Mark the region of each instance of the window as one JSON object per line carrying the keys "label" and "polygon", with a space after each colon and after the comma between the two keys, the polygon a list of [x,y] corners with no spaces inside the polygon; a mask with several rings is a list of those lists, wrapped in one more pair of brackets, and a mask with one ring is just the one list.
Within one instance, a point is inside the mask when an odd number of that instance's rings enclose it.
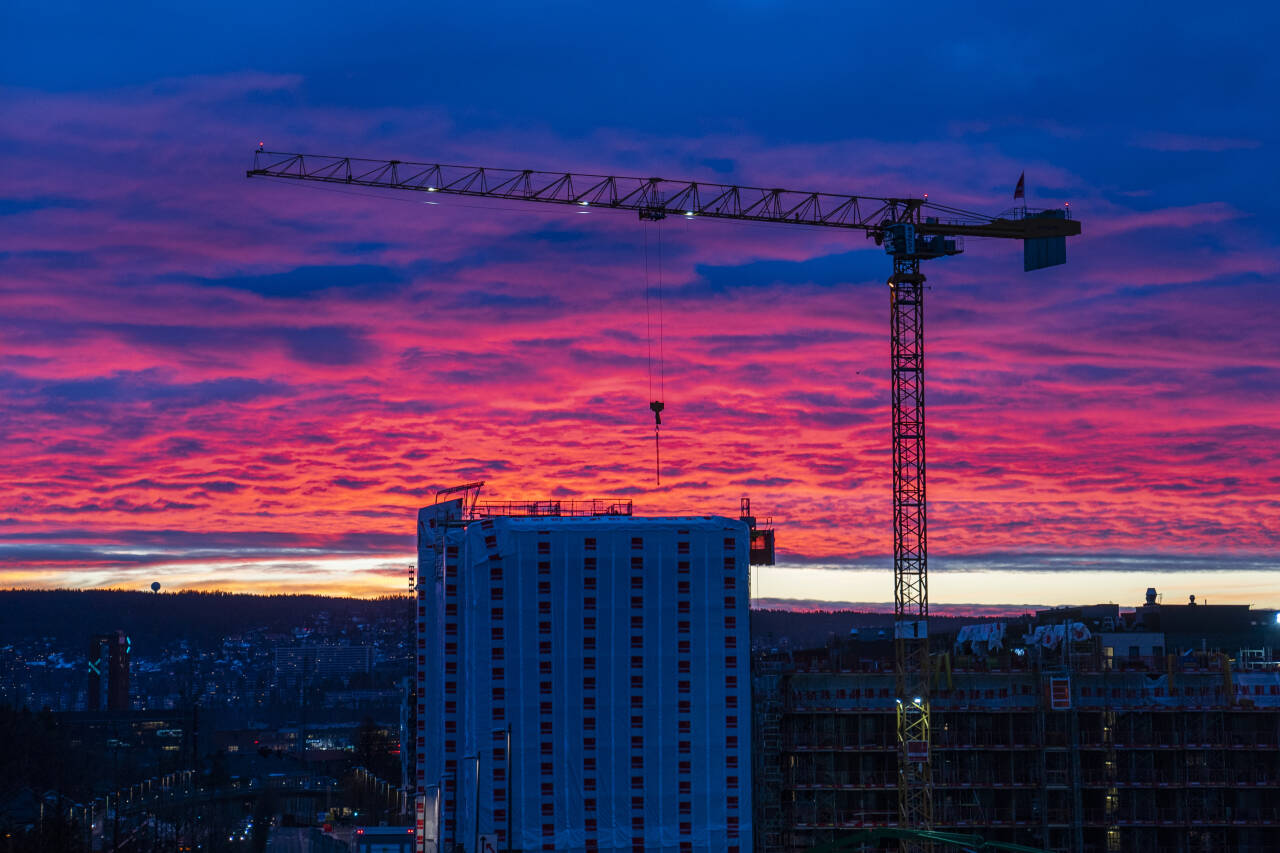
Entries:
{"label": "window", "polygon": [[538,561],[538,575],[550,575],[551,571],[551,566],[549,561]]}
{"label": "window", "polygon": [[[631,569],[634,571],[643,571],[644,567],[644,560],[643,556],[633,556],[631,559]],[[637,579],[634,577],[633,581]]]}
{"label": "window", "polygon": [[539,713],[548,715],[553,712],[553,704],[549,701],[543,701],[539,703]]}
{"label": "window", "polygon": [[596,539],[593,537],[584,538],[584,551],[596,551]]}
{"label": "window", "polygon": [[724,559],[724,569],[727,571],[736,571],[737,567],[736,558],[732,556],[726,556]]}
{"label": "window", "polygon": [[680,720],[678,724],[678,732],[681,734],[691,734],[691,722],[688,720]]}
{"label": "window", "polygon": [[505,671],[504,667],[491,667],[491,678],[496,681],[503,680],[505,676]]}
{"label": "window", "polygon": [[548,681],[542,681],[540,684],[540,689],[539,691],[541,695],[552,695],[552,682]]}
{"label": "window", "polygon": [[725,656],[725,667],[728,669],[737,669],[737,658],[735,655]]}
{"label": "window", "polygon": [[631,649],[643,649],[643,637],[640,635],[632,635],[631,640]]}
{"label": "window", "polygon": [[643,630],[644,620],[642,615],[633,615],[631,618],[631,630]]}
{"label": "window", "polygon": [[551,585],[550,581],[539,581],[537,587],[537,593],[540,595],[551,595]]}
{"label": "window", "polygon": [[586,576],[582,581],[584,590],[595,591],[597,588],[597,578],[594,576]]}
{"label": "window", "polygon": [[725,551],[726,550],[733,550],[736,546],[736,542],[734,538],[730,537],[725,537],[723,541]]}
{"label": "window", "polygon": [[678,752],[681,754],[691,754],[691,741],[682,740],[678,742]]}
{"label": "window", "polygon": [[584,597],[583,601],[583,605],[584,609],[588,610],[592,610],[596,609],[596,597]]}
{"label": "window", "polygon": [[491,567],[490,573],[491,581],[496,582],[500,582],[503,578],[503,570],[501,565],[497,566]]}
{"label": "window", "polygon": [[687,620],[678,621],[678,632],[684,634],[690,633],[690,622]]}
{"label": "window", "polygon": [[596,617],[592,616],[584,616],[583,621],[583,631],[596,631]]}
{"label": "window", "polygon": [[738,725],[738,717],[735,715],[727,715],[725,724],[727,729],[737,729]]}
{"label": "window", "polygon": [[504,660],[505,654],[505,649],[501,646],[495,646],[491,648],[491,660],[498,661]]}
{"label": "window", "polygon": [[686,555],[690,553],[690,543],[687,541],[677,541],[677,554]]}
{"label": "window", "polygon": [[687,600],[679,600],[678,603],[678,613],[683,614],[690,614],[690,602]]}
{"label": "window", "polygon": [[596,749],[596,737],[583,737],[583,746],[584,750],[589,751]]}
{"label": "window", "polygon": [[679,680],[678,683],[678,693],[691,693],[691,682],[687,680]]}
{"label": "window", "polygon": [[643,597],[639,596],[631,596],[630,603],[631,609],[643,609],[644,603]]}
{"label": "window", "polygon": [[584,717],[583,722],[583,727],[584,731],[596,731],[596,717]]}
{"label": "window", "polygon": [[725,616],[724,621],[724,626],[726,630],[736,630],[736,616]]}
{"label": "window", "polygon": [[491,608],[491,619],[494,621],[502,621],[504,617],[504,612],[503,608]]}
{"label": "window", "polygon": [[631,540],[631,548],[634,550],[643,549],[643,537],[633,537]]}
{"label": "window", "polygon": [[677,592],[681,595],[690,595],[690,581],[686,580],[680,580],[677,584]]}
{"label": "window", "polygon": [[691,700],[679,700],[678,705],[678,712],[684,714],[691,713]]}
{"label": "window", "polygon": [[643,675],[631,675],[631,689],[635,690],[639,690],[643,689]]}
{"label": "window", "polygon": [[552,633],[551,628],[551,623],[548,621],[540,621],[538,624],[538,630],[540,635],[549,635]]}
{"label": "window", "polygon": [[539,675],[550,675],[552,667],[551,661],[547,660],[539,661]]}
{"label": "window", "polygon": [[632,669],[642,669],[644,664],[643,656],[634,655],[630,657],[630,665]]}
{"label": "window", "polygon": [[[583,703],[582,707],[584,711],[595,711],[596,707],[596,701],[595,697],[589,696],[585,696],[582,701]],[[594,679],[592,679],[593,687],[594,689]]]}
{"label": "window", "polygon": [[[631,588],[634,590],[638,590],[643,589],[643,576],[637,575],[631,576]],[[633,558],[633,565],[633,569],[642,569],[644,566],[636,566],[634,564],[638,558]]]}
{"label": "window", "polygon": [[584,756],[583,761],[583,765],[584,773],[593,773],[596,771],[597,763],[595,756]]}
{"label": "window", "polygon": [[596,638],[593,636],[587,636],[582,639],[583,649],[587,651],[594,651],[596,648]]}
{"label": "window", "polygon": [[726,787],[731,790],[736,790],[739,786],[739,777],[736,775],[731,775],[726,777]]}
{"label": "window", "polygon": [[725,688],[731,690],[736,690],[738,686],[738,679],[736,675],[727,675],[725,678]]}
{"label": "window", "polygon": [[734,596],[730,595],[724,597],[724,608],[732,610],[735,606],[736,600]]}
{"label": "window", "polygon": [[551,543],[548,541],[539,541],[537,544],[537,553],[540,555],[549,555],[551,552]]}
{"label": "window", "polygon": [[643,735],[633,735],[631,738],[631,749],[642,750],[644,747],[644,739]]}
{"label": "window", "polygon": [[736,576],[728,575],[724,579],[724,590],[734,590],[736,587]]}
{"label": "window", "polygon": [[587,571],[594,571],[597,567],[597,561],[596,557],[584,557],[583,568]]}
{"label": "window", "polygon": [[679,783],[679,794],[685,796],[691,795],[691,781],[687,780],[681,780]]}
{"label": "window", "polygon": [[643,716],[630,716],[630,725],[632,729],[643,729]]}
{"label": "window", "polygon": [[594,671],[596,667],[596,658],[592,656],[583,658],[583,668],[587,671]]}
{"label": "window", "polygon": [[681,674],[691,674],[691,662],[687,659],[681,659],[678,663],[678,672]]}
{"label": "window", "polygon": [[546,600],[538,601],[538,611],[539,615],[550,615],[551,611],[551,602]]}
{"label": "window", "polygon": [[690,562],[686,560],[682,560],[677,562],[677,569],[679,573],[684,573],[686,574],[690,572]]}
{"label": "window", "polygon": [[550,640],[539,641],[539,654],[548,654],[548,655],[552,653],[552,644]]}
{"label": "window", "polygon": [[691,650],[691,644],[689,640],[680,640],[678,643],[678,652],[681,654],[689,654]]}

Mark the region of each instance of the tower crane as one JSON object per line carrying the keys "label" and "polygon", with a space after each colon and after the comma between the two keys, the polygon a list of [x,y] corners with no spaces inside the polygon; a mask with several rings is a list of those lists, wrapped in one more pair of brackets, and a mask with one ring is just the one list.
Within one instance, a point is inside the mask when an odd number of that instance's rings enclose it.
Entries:
{"label": "tower crane", "polygon": [[[247,176],[330,184],[636,212],[642,221],[661,221],[669,216],[840,228],[861,231],[890,255],[890,349],[892,420],[895,649],[899,807],[898,827],[928,831],[932,825],[932,806],[925,447],[923,261],[963,253],[965,237],[1023,240],[1025,271],[1065,264],[1065,239],[1082,231],[1067,208],[1043,210],[1020,207],[993,217],[938,204],[924,198],[866,196],[666,179],[508,169],[264,151],[260,145]],[[903,849],[917,849],[917,843],[903,839]]]}

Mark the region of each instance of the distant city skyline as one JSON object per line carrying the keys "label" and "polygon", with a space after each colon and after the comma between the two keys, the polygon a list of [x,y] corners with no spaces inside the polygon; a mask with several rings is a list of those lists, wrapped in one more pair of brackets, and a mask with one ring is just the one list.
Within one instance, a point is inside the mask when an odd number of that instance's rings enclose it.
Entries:
{"label": "distant city skyline", "polygon": [[[1084,224],[1065,266],[1024,275],[1017,245],[979,246],[926,268],[929,527],[935,606],[1139,601],[1146,586],[1226,602],[1280,603],[1280,431],[1279,240],[1273,228],[1276,118],[1267,111],[1280,71],[1254,30],[1277,20],[1270,6],[1228,20],[1186,3],[1155,20],[1143,10],[1108,10],[1107,22],[1034,9],[968,19],[939,4],[912,17],[912,61],[901,62],[901,11],[750,4],[649,7],[643,22],[609,9],[582,16],[516,3],[438,9],[427,25],[386,6],[355,21],[274,9],[255,9],[256,27],[208,28],[223,9],[61,11],[57,3],[13,10],[0,38],[0,153],[7,165],[0,217],[0,587],[113,586],[382,594],[407,590],[414,511],[443,486],[483,478],[488,498],[631,496],[639,514],[734,514],[741,494],[777,523],[780,566],[758,574],[761,599],[880,603],[891,599],[887,256],[860,235],[694,220],[661,226],[662,338],[657,338],[658,227],[602,212],[515,210],[456,199],[433,204],[244,180],[255,147],[504,166],[647,174],[847,192],[914,195],[995,214],[1008,206],[1023,171],[1029,204],[1071,208]],[[665,396],[662,486],[654,483],[651,398]],[[726,51],[672,41],[672,32],[715,33]],[[651,389],[649,347],[664,355],[665,380]]]}

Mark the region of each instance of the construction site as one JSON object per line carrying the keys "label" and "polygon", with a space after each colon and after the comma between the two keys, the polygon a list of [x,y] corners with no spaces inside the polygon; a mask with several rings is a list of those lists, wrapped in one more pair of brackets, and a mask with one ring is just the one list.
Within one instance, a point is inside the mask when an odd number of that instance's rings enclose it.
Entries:
{"label": "construction site", "polygon": [[[596,536],[585,536],[564,507],[487,509],[452,498],[436,526],[460,537],[502,521],[508,541],[482,537],[469,545],[473,567],[451,562],[462,546],[420,532],[418,746],[432,756],[416,778],[418,851],[480,849],[486,836],[509,851],[513,840],[551,850],[801,851],[841,849],[1083,851],[1260,851],[1280,848],[1280,682],[1274,612],[1162,604],[1154,591],[1130,614],[1113,604],[1041,613],[1023,623],[984,623],[953,636],[931,632],[928,573],[923,262],[962,254],[966,238],[1018,241],[1027,272],[1065,264],[1067,239],[1082,233],[1068,206],[1043,210],[1026,206],[1024,175],[1016,182],[1014,207],[995,215],[973,213],[919,197],[879,197],[666,179],[270,152],[259,146],[247,177],[413,194],[526,203],[637,215],[646,232],[645,279],[648,300],[648,228],[658,228],[658,281],[661,277],[661,221],[671,217],[846,230],[871,240],[888,255],[893,614],[892,631],[874,638],[834,637],[822,649],[776,648],[751,636],[751,749],[730,734],[726,755],[711,751],[707,737],[677,742],[713,772],[731,768],[725,802],[703,802],[720,783],[680,778],[677,799],[659,806],[643,795],[644,776],[632,776],[633,795],[601,808],[595,797],[566,801],[555,793],[577,780],[556,769],[577,754],[549,739],[541,744],[537,808],[546,822],[511,827],[507,782],[522,778],[514,768],[481,768],[484,735],[504,742],[495,753],[524,760],[505,707],[534,701],[518,691],[488,686],[484,672],[458,681],[447,638],[462,630],[449,603],[459,584],[494,584],[469,604],[477,632],[472,644],[501,661],[508,651],[495,645],[505,608],[488,606],[512,594],[502,568],[530,549],[541,575],[539,662],[541,675],[581,666],[579,642],[594,650],[596,621],[561,629],[550,597],[589,612],[597,596],[564,602],[597,583],[640,591],[667,583],[663,567],[700,548],[706,552],[702,573],[720,569],[710,553],[721,539],[730,552],[714,593],[687,599],[688,582],[654,601],[633,595],[631,608],[678,606],[724,628],[730,656],[708,663],[702,678],[726,678],[725,725],[739,726],[737,634],[748,549],[755,560],[755,525],[716,518],[700,546],[698,526],[681,517],[647,520],[654,530],[613,519],[606,502],[582,510],[619,550],[638,549],[615,577],[596,576]],[[687,645],[670,661],[630,655],[638,681],[609,724],[623,726],[625,706],[638,730],[663,712],[641,689],[644,666],[659,680],[690,671]],[[598,724],[592,675],[580,704],[594,716],[567,718],[553,701],[541,700],[541,733]],[[662,345],[659,313],[657,384],[649,332],[655,483],[661,483]],[[448,718],[454,692],[491,711],[487,721]],[[751,754],[750,798],[738,792],[737,761]],[[631,769],[639,769],[653,743],[635,733]],[[622,653],[588,660],[604,673],[624,668]],[[628,651],[666,642],[637,632],[629,640]],[[650,764],[661,768],[672,744],[663,736]],[[580,772],[595,785],[600,767],[592,753]],[[659,572],[622,577],[627,565],[638,572],[647,559]],[[525,530],[525,514],[559,519]],[[451,735],[487,725],[466,744]]]}
{"label": "construction site", "polygon": [[[989,623],[962,630],[932,672],[933,720],[933,830],[1054,851],[1268,851],[1280,849],[1280,625],[1275,612],[1241,606],[1161,605],[1153,600],[1124,615],[1116,605],[1043,611],[1021,625]],[[896,713],[890,642],[834,637],[826,648],[785,653],[758,646],[754,660],[756,833],[760,851],[796,851],[825,845],[869,828],[897,825],[898,771],[895,750]]]}

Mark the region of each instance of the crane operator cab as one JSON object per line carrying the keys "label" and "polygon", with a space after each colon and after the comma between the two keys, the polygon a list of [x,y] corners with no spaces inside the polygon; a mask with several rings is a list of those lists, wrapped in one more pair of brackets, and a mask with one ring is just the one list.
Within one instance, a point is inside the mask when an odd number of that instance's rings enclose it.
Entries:
{"label": "crane operator cab", "polygon": [[[934,234],[919,234],[914,223],[895,223],[884,226],[882,233],[883,243],[886,253],[896,258],[913,259],[921,260],[959,254],[963,252],[963,238]],[[936,224],[937,220],[929,217],[924,224]]]}

